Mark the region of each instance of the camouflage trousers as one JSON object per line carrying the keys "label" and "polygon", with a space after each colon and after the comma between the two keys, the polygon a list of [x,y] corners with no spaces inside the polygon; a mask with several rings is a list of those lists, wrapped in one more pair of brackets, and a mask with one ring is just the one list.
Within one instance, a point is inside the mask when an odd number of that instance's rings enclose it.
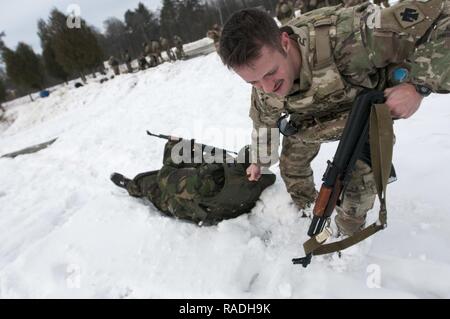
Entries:
{"label": "camouflage trousers", "polygon": [[169,61],[176,61],[176,57],[172,50],[169,47],[165,52],[169,59]]}
{"label": "camouflage trousers", "polygon": [[176,48],[175,53],[176,51],[176,57],[177,59],[181,59],[185,57],[186,56],[182,45],[177,45]]}
{"label": "camouflage trousers", "polygon": [[119,66],[112,66],[113,71],[115,75],[120,75],[120,73]]}
{"label": "camouflage trousers", "polygon": [[[320,143],[305,143],[301,138],[295,137],[284,137],[280,159],[280,167],[281,175],[294,202],[300,209],[304,209],[313,203],[317,195],[315,187],[311,163],[318,153],[320,149]],[[374,177],[370,166],[362,161],[358,160],[355,165],[355,169],[346,191],[341,205],[336,207],[337,214],[335,221],[340,232],[346,235],[351,235],[360,229],[364,226],[367,213],[373,206],[376,195],[376,189]]]}
{"label": "camouflage trousers", "polygon": [[132,73],[133,71],[133,69],[130,62],[126,62],[126,65],[128,73]]}

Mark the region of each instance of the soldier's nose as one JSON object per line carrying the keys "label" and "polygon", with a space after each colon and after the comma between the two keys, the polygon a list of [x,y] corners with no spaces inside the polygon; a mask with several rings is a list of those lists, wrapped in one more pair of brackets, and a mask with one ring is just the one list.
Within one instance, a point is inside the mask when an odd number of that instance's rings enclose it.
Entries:
{"label": "soldier's nose", "polygon": [[264,81],[263,80],[262,85],[264,92],[268,93],[272,93],[274,90],[276,86],[276,82],[274,81]]}

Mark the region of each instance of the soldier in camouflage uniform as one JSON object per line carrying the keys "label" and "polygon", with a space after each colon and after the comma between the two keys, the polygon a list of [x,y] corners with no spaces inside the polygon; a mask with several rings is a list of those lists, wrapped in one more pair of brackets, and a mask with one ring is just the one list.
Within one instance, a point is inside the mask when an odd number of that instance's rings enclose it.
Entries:
{"label": "soldier in camouflage uniform", "polygon": [[161,49],[165,51],[167,56],[168,56],[170,62],[171,61],[175,61],[176,59],[176,58],[171,48],[169,40],[163,37],[160,37],[160,39]]}
{"label": "soldier in camouflage uniform", "polygon": [[[251,151],[257,155],[248,169],[251,181],[261,177],[261,167],[273,165],[277,157],[278,141],[277,121],[283,113],[290,114],[291,121],[299,130],[297,134],[283,138],[280,165],[281,175],[294,202],[302,211],[315,200],[316,194],[311,163],[319,151],[321,143],[339,139],[354,98],[364,89],[385,90],[386,103],[394,117],[407,118],[417,110],[424,96],[431,92],[450,93],[450,0],[430,0],[426,1],[405,1],[384,10],[369,3],[345,9],[341,6],[324,8],[307,13],[289,22],[287,26],[279,29],[269,16],[257,10],[247,9],[234,14],[224,27],[220,44],[220,54],[223,62],[247,82],[253,85],[250,113],[254,128],[253,137],[258,147]],[[342,234],[351,235],[364,226],[366,214],[373,206],[376,191],[373,174],[369,165],[359,159],[342,203],[337,209],[336,223]],[[403,70],[401,78],[397,76],[397,70]],[[276,128],[270,131],[263,128]]]}
{"label": "soldier in camouflage uniform", "polygon": [[148,43],[144,42],[144,55],[142,56],[146,57],[148,56],[150,60],[150,62],[148,62],[148,66],[150,67],[154,67],[158,65],[158,62],[153,51],[152,42]]}
{"label": "soldier in camouflage uniform", "polygon": [[0,104],[0,121],[2,120],[4,115],[6,112],[6,111],[2,105],[1,106],[1,101]]}
{"label": "soldier in camouflage uniform", "polygon": [[[166,143],[164,152],[163,167],[159,170],[139,174],[131,180],[118,173],[111,174],[111,179],[117,186],[125,188],[131,196],[147,198],[153,203],[156,208],[167,215],[205,225],[213,225],[225,219],[234,218],[240,215],[250,212],[264,189],[275,183],[275,174],[268,174],[256,182],[249,182],[246,176],[246,169],[250,163],[241,163],[235,159],[226,163],[213,163],[205,158],[199,163],[179,163],[173,159],[173,150],[178,142],[170,141]],[[243,158],[248,149],[243,150],[239,158]]]}
{"label": "soldier in camouflage uniform", "polygon": [[[296,3],[298,3],[297,7],[300,9],[302,14],[306,13],[313,10],[325,7],[334,6],[341,4],[342,4],[346,7],[349,7],[364,3],[368,1],[369,0],[301,0]],[[388,0],[383,0],[386,1]]]}
{"label": "soldier in camouflage uniform", "polygon": [[130,55],[128,51],[129,50],[125,50],[123,56],[123,58],[125,62],[127,69],[128,73],[132,73],[133,71],[131,64],[132,60]]}
{"label": "soldier in camouflage uniform", "polygon": [[157,64],[163,63],[164,61],[161,54],[161,46],[159,41],[157,40],[152,40],[151,42],[152,50],[154,58],[155,59]]}
{"label": "soldier in camouflage uniform", "polygon": [[276,6],[275,10],[277,19],[279,20],[282,25],[286,24],[288,21],[295,17],[295,10],[294,5],[292,1],[284,0],[279,0]]}
{"label": "soldier in camouflage uniform", "polygon": [[150,66],[145,56],[146,55],[142,55],[138,58],[138,62],[139,70],[143,71],[144,70],[148,67]]}
{"label": "soldier in camouflage uniform", "polygon": [[342,0],[301,0],[297,2],[297,6],[299,10],[300,8],[301,14],[303,14],[316,9],[325,7],[334,6],[344,3],[343,2]]}
{"label": "soldier in camouflage uniform", "polygon": [[216,51],[218,51],[219,47],[220,37],[221,33],[221,29],[219,25],[218,24],[214,24],[211,30],[208,30],[207,35],[207,37],[213,40]]}
{"label": "soldier in camouflage uniform", "polygon": [[390,6],[389,1],[387,0],[374,0],[374,2],[373,0],[374,4],[381,6],[382,3],[385,8],[391,7]]}
{"label": "soldier in camouflage uniform", "polygon": [[173,42],[176,48],[176,55],[177,59],[182,59],[186,57],[185,53],[183,49],[183,43],[182,39],[178,35],[174,35],[173,38]]}
{"label": "soldier in camouflage uniform", "polygon": [[144,42],[142,43],[143,55],[146,56],[151,53],[151,47],[150,45],[149,47],[147,42]]}
{"label": "soldier in camouflage uniform", "polygon": [[[358,5],[369,1],[370,0],[342,0],[341,2],[344,6],[345,7],[349,7]],[[384,0],[386,1],[388,0]]]}
{"label": "soldier in camouflage uniform", "polygon": [[110,56],[109,60],[108,61],[109,66],[111,67],[115,75],[120,75],[119,64],[118,60],[113,56]]}

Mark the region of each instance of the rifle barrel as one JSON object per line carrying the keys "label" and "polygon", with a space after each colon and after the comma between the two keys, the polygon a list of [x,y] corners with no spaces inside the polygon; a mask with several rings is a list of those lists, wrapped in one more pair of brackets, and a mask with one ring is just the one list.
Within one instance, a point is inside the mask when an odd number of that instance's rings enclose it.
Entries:
{"label": "rifle barrel", "polygon": [[[182,139],[183,138],[175,137],[171,136],[162,134],[154,134],[147,130],[148,131],[146,131],[149,136],[152,136],[171,141],[181,141]],[[210,145],[196,143],[197,145],[201,145],[203,151],[205,148],[217,150],[221,150],[227,153],[231,153],[237,155],[238,155],[238,153],[233,151],[231,151],[217,147],[213,146],[208,146]]]}

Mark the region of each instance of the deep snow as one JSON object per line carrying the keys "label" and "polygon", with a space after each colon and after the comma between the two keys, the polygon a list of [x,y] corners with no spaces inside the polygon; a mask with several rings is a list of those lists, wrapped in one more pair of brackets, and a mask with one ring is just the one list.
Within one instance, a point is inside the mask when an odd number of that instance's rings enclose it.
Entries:
{"label": "deep snow", "polygon": [[[271,168],[277,175],[277,183],[265,191],[251,214],[225,221],[214,227],[202,227],[165,217],[143,200],[132,198],[109,181],[110,172],[119,171],[131,177],[140,172],[160,168],[164,141],[146,136],[145,130],[181,136],[235,150],[249,142],[252,124],[248,116],[250,88],[234,74],[222,66],[217,55],[213,53],[207,56],[163,65],[143,72],[122,75],[103,84],[93,82],[79,89],[63,86],[55,90],[49,98],[7,105],[7,117],[13,122],[10,126],[0,125],[0,155],[58,137],[52,146],[37,153],[0,161],[0,297],[47,298],[51,297],[140,298],[235,298],[412,297],[450,297],[450,205],[447,185],[450,178],[448,163],[450,157],[449,96],[433,95],[425,100],[420,110],[410,119],[395,122],[396,140],[394,159],[399,180],[388,188],[389,227],[363,243],[344,252],[340,259],[335,255],[315,258],[307,269],[291,264],[291,258],[301,256],[309,220],[300,218],[286,191],[277,166]],[[325,144],[313,164],[317,186],[337,143]],[[376,205],[369,219],[374,220],[378,212]]]}

